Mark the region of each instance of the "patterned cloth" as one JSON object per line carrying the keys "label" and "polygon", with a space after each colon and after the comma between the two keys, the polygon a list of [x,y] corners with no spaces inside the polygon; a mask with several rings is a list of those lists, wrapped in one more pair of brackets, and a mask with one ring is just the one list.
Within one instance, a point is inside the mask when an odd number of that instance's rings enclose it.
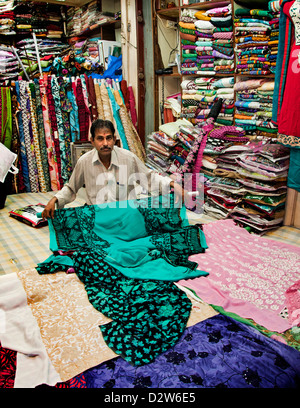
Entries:
{"label": "patterned cloth", "polygon": [[254,329],[227,316],[217,315],[186,329],[181,339],[175,346],[156,358],[154,362],[142,367],[133,367],[127,362],[120,358],[104,363],[89,370],[84,373],[87,388],[298,388],[300,373],[300,352],[273,339],[269,339]]}
{"label": "patterned cloth", "polygon": [[55,254],[37,266],[38,273],[44,274],[66,269],[64,264],[60,265],[60,258],[56,256],[57,251],[67,251],[65,257],[73,259],[75,272],[84,284],[90,301],[96,308],[114,321],[101,327],[105,341],[113,350],[135,365],[140,365],[151,362],[157,355],[171,347],[180,337],[186,325],[191,309],[191,304],[187,297],[171,283],[183,276],[193,277],[207,274],[200,271],[194,272],[196,264],[187,261],[190,254],[203,252],[206,248],[204,235],[198,227],[187,225],[184,208],[180,210],[174,207],[174,195],[170,196],[137,200],[133,202],[114,203],[111,209],[108,205],[79,207],[75,209],[57,210],[50,226],[50,246]]}

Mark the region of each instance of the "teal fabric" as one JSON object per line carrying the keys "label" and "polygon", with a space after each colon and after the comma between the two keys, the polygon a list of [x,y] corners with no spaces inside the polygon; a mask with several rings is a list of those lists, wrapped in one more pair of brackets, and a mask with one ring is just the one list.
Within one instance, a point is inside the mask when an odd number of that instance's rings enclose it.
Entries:
{"label": "teal fabric", "polygon": [[53,255],[37,266],[37,270],[40,274],[58,271],[60,262],[63,271],[73,266],[78,277],[84,284],[89,300],[94,307],[113,321],[100,327],[107,345],[129,362],[137,366],[150,363],[158,355],[172,347],[182,336],[191,311],[191,303],[186,294],[172,282],[208,274],[197,269],[197,264],[188,260],[190,255],[204,252],[207,246],[204,234],[198,225],[189,225],[185,208],[175,208],[173,194],[167,196],[111,203],[107,205],[75,207],[55,211],[54,219],[49,221],[50,245]]}
{"label": "teal fabric", "polygon": [[[98,205],[69,208],[55,211],[55,219],[49,221],[50,243],[50,249],[54,252],[61,250],[66,251],[75,251],[81,248],[90,248],[100,251],[105,261],[129,278],[167,280],[174,281],[208,275],[208,273],[197,269],[197,264],[187,259],[192,254],[204,252],[207,246],[203,231],[197,226],[189,226],[185,207],[175,209],[173,195],[162,197],[156,198],[156,202],[150,202],[154,199],[131,200]],[[44,261],[43,266],[44,270],[48,262]]]}
{"label": "teal fabric", "polygon": [[287,184],[288,187],[296,190],[300,193],[300,148],[290,148],[290,159],[288,175]]}

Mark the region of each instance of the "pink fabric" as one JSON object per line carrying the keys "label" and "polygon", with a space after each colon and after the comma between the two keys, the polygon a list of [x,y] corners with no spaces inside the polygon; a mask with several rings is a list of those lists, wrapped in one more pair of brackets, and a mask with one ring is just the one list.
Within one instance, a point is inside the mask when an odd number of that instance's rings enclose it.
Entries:
{"label": "pink fabric", "polygon": [[300,326],[300,280],[298,280],[295,284],[290,287],[286,292],[286,300],[288,312],[289,319],[290,323],[294,326]]}
{"label": "pink fabric", "polygon": [[208,248],[205,253],[192,255],[189,259],[198,263],[200,269],[208,272],[210,276],[178,281],[182,285],[195,290],[198,296],[208,303],[221,306],[227,311],[235,313],[245,318],[250,318],[272,331],[282,332],[293,326],[290,322],[279,315],[286,303],[285,293],[289,287],[299,280],[300,262],[300,247],[286,244],[257,236],[249,233],[244,229],[235,225],[231,219],[217,221],[202,226],[207,240]]}

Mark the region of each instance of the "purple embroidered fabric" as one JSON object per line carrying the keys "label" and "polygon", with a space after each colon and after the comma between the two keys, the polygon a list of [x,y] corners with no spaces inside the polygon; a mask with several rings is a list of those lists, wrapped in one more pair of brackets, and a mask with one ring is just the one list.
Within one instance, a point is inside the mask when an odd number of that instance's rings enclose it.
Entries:
{"label": "purple embroidered fabric", "polygon": [[156,358],[154,362],[140,367],[134,367],[120,357],[101,364],[84,372],[87,388],[219,388],[298,388],[300,383],[300,355],[299,351],[276,340],[268,338],[255,329],[224,315],[219,314],[186,329],[179,342],[173,347]]}

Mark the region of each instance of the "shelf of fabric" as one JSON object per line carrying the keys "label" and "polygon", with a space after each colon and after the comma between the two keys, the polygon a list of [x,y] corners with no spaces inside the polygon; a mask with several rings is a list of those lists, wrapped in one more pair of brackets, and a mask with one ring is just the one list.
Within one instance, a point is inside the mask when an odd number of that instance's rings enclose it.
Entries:
{"label": "shelf of fabric", "polygon": [[271,25],[270,23],[273,19],[273,14],[268,10],[252,9],[236,8],[234,18],[235,42],[235,50],[237,58],[236,67],[236,73],[245,73],[251,75],[256,74],[263,75],[267,75],[271,73],[271,68],[275,65],[269,57],[270,53],[269,45],[270,41]]}

